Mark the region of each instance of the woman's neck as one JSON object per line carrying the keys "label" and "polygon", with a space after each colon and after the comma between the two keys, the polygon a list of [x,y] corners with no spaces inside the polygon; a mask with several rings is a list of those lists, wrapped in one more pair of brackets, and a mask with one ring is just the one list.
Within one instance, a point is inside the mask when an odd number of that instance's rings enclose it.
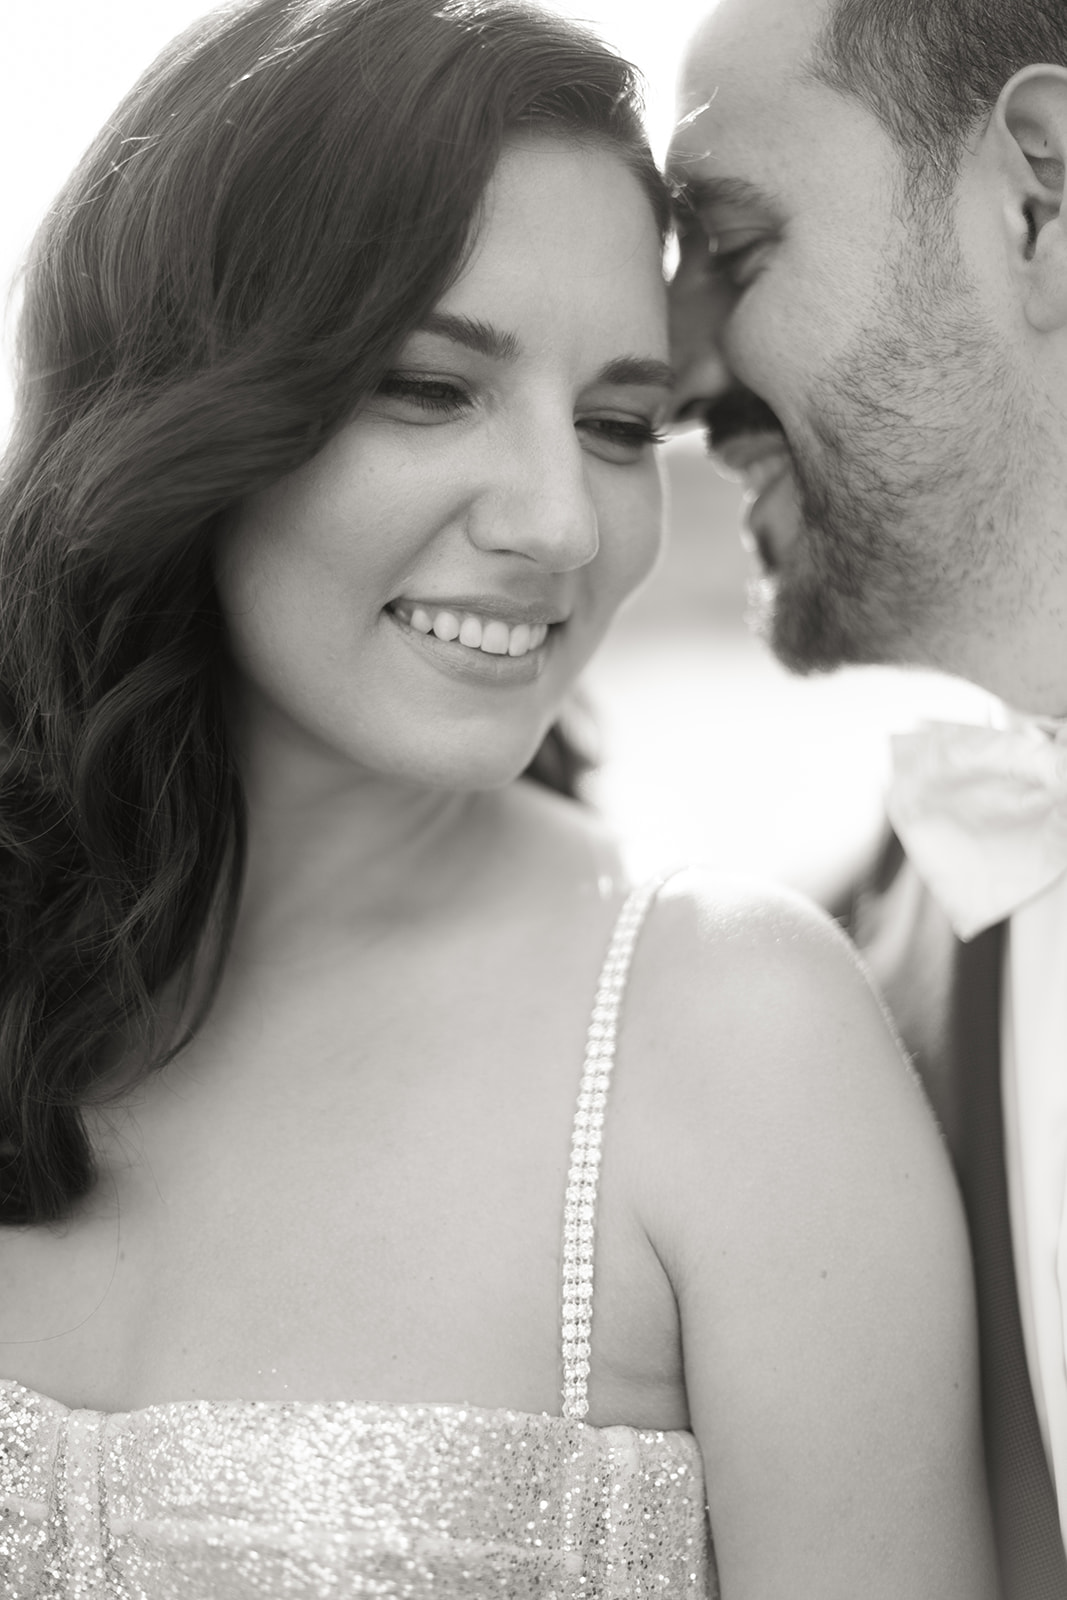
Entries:
{"label": "woman's neck", "polygon": [[435,902],[451,891],[471,855],[474,839],[488,827],[501,797],[423,789],[355,772],[345,781],[293,790],[248,793],[248,852],[242,920],[262,921],[299,915],[319,922],[392,919],[399,907]]}
{"label": "woman's neck", "polygon": [[507,792],[470,793],[424,786],[366,769],[255,717],[245,724],[240,741],[248,820],[248,848],[245,884],[236,942],[270,943],[292,925],[325,931],[364,926],[368,932],[444,900],[474,878],[501,810],[508,807]]}

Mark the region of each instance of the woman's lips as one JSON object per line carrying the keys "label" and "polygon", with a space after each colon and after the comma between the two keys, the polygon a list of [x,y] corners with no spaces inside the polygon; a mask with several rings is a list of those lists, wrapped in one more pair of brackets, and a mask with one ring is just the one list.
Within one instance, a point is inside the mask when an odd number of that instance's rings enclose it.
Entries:
{"label": "woman's lips", "polygon": [[390,602],[385,609],[422,635],[433,635],[445,642],[459,641],[464,647],[494,655],[522,656],[543,644],[550,628],[563,623],[569,613],[563,605],[546,599],[522,601],[505,596],[487,594],[479,596],[449,597],[441,599],[401,596]]}
{"label": "woman's lips", "polygon": [[424,658],[453,676],[475,682],[502,685],[519,685],[534,682],[543,672],[562,624],[519,623],[509,628],[495,618],[483,624],[480,632],[473,624],[483,621],[469,613],[463,614],[442,609],[430,616],[428,608],[392,605],[383,612],[407,642]]}
{"label": "woman's lips", "polygon": [[458,641],[463,647],[494,655],[523,656],[544,643],[549,624],[543,621],[510,621],[502,617],[475,612],[460,605],[437,605],[431,602],[417,603],[400,600],[391,604],[388,611],[423,636],[433,635],[444,642]]}

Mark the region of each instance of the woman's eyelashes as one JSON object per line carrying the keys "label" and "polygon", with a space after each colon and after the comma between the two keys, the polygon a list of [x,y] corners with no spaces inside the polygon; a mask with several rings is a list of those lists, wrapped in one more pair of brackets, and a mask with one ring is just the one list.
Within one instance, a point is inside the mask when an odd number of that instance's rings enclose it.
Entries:
{"label": "woman's eyelashes", "polygon": [[658,430],[652,419],[640,418],[623,418],[608,416],[587,416],[576,419],[576,426],[584,435],[591,450],[607,459],[622,462],[639,461],[654,446],[665,442],[667,436]]}
{"label": "woman's eyelashes", "polygon": [[[476,396],[457,379],[394,371],[386,374],[379,384],[377,394],[380,399],[394,402],[401,411],[411,408],[424,414],[426,420],[449,420],[468,414],[476,406]],[[575,427],[591,451],[605,459],[624,463],[640,459],[652,446],[665,442],[666,435],[659,431],[653,417],[583,414],[575,418]]]}
{"label": "woman's eyelashes", "polygon": [[469,408],[474,402],[466,388],[453,379],[399,372],[387,372],[379,383],[377,392],[380,397],[403,402],[424,411],[441,415],[455,415]]}

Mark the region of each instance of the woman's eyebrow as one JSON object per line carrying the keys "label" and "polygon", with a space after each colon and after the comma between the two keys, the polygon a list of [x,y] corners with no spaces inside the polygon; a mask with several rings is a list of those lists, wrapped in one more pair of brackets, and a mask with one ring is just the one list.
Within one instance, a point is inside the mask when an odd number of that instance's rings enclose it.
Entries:
{"label": "woman's eyebrow", "polygon": [[624,356],[607,363],[597,375],[596,382],[609,384],[663,387],[669,389],[674,387],[676,378],[672,368],[666,363],[658,359],[634,356]]}
{"label": "woman's eyebrow", "polygon": [[[511,363],[521,355],[521,345],[517,337],[479,319],[453,313],[433,311],[424,318],[416,331],[439,335],[487,357]],[[655,358],[626,355],[610,361],[596,375],[594,382],[672,388],[675,380],[672,369],[665,363]]]}
{"label": "woman's eyebrow", "polygon": [[424,318],[417,330],[439,335],[487,357],[508,362],[514,361],[520,353],[520,344],[514,334],[502,331],[479,319],[452,313],[433,311]]}

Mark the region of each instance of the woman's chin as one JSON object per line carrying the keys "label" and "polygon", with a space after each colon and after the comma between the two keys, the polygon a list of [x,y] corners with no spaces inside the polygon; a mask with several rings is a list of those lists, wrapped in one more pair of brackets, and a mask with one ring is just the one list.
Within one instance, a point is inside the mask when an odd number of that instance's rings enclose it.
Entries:
{"label": "woman's chin", "polygon": [[398,751],[381,775],[407,786],[459,793],[473,793],[502,789],[520,778],[533,760],[542,741],[543,734],[532,741],[502,741],[498,744],[482,742],[476,747],[464,748],[460,745],[445,749],[404,752]]}

